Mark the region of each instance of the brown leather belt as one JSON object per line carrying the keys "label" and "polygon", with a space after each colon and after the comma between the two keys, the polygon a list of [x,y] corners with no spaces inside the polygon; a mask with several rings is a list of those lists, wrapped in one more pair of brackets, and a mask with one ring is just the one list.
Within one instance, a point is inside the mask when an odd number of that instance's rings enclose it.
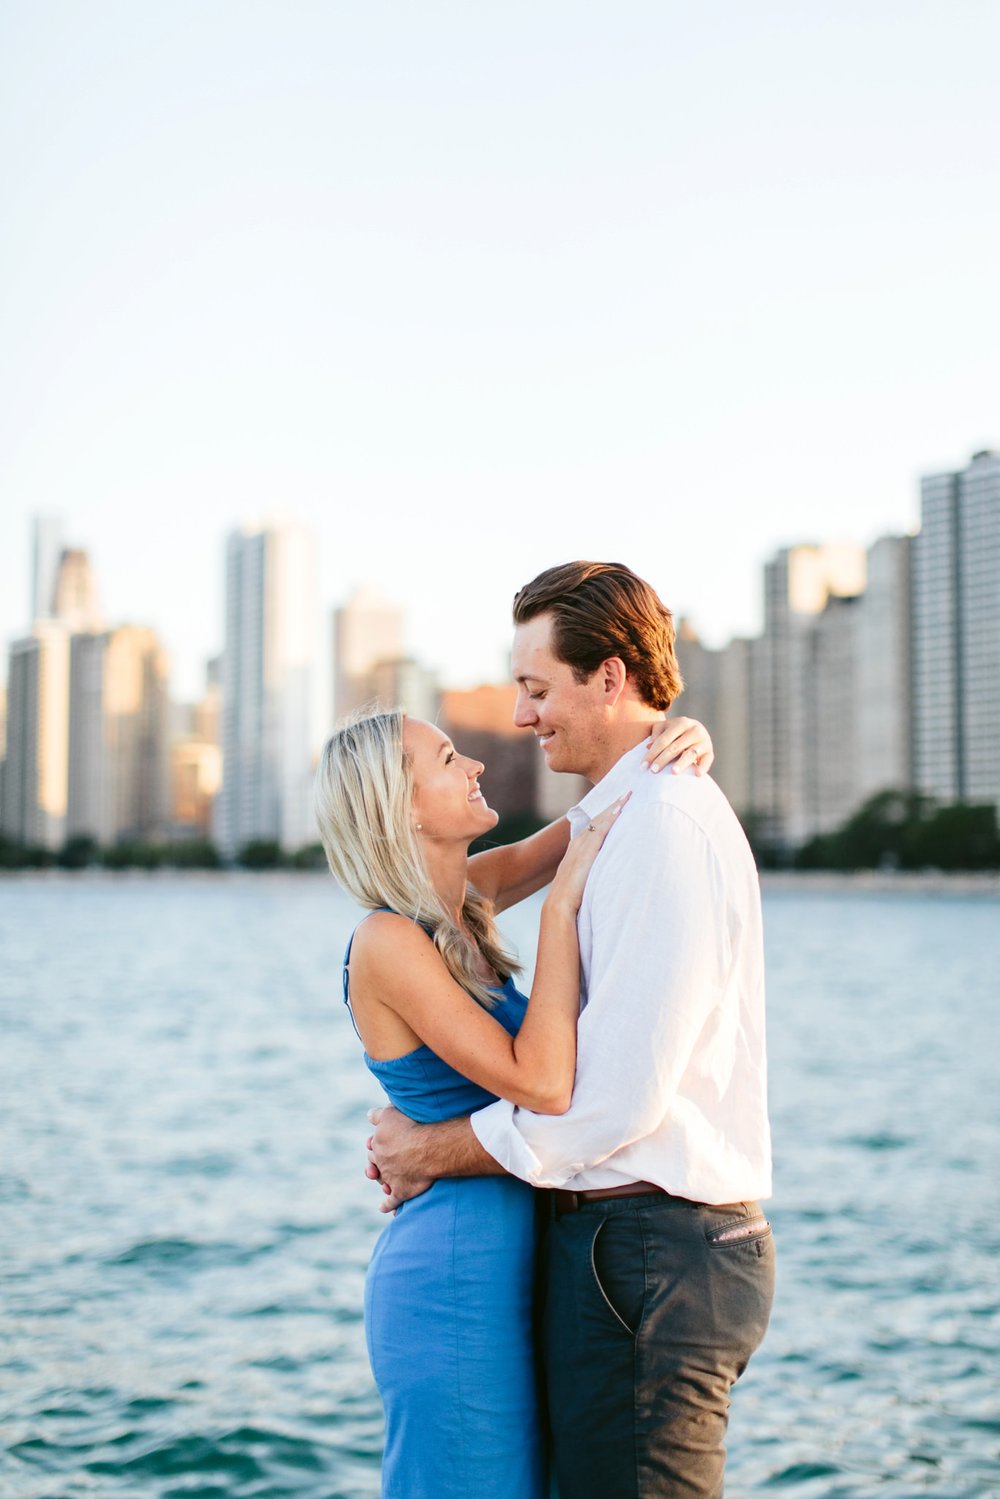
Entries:
{"label": "brown leather belt", "polygon": [[559,1216],[576,1211],[587,1202],[616,1198],[623,1198],[654,1194],[666,1195],[665,1190],[654,1184],[644,1181],[601,1189],[586,1189],[574,1192],[561,1189],[553,1189],[555,1213]]}

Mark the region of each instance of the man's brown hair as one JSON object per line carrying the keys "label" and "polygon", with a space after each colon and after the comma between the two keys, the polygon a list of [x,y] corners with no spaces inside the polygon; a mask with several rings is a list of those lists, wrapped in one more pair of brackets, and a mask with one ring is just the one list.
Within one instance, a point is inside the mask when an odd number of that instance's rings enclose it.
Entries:
{"label": "man's brown hair", "polygon": [[665,711],[684,686],[674,650],[675,633],[672,616],[651,587],[623,564],[578,561],[547,569],[519,590],[512,605],[515,626],[546,612],[553,617],[552,649],[557,657],[571,667],[577,681],[585,682],[606,659],[620,657],[644,704]]}

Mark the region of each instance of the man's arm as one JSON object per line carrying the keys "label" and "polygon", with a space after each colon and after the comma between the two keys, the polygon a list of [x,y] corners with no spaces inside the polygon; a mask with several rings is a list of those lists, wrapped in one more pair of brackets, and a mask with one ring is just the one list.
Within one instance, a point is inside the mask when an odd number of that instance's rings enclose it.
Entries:
{"label": "man's arm", "polygon": [[478,1143],[467,1116],[430,1124],[417,1124],[392,1106],[369,1111],[368,1118],[376,1126],[368,1143],[368,1176],[382,1181],[385,1198],[380,1211],[390,1212],[404,1202],[428,1189],[440,1177],[503,1174],[503,1167]]}

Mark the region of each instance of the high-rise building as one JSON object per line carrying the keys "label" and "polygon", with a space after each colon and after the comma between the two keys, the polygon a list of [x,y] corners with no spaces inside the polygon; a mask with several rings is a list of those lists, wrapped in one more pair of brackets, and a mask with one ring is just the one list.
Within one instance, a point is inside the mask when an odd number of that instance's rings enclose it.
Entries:
{"label": "high-rise building", "polygon": [[[383,597],[377,590],[367,587],[357,591],[346,604],[335,610],[333,615],[334,719],[339,721],[371,703],[379,696],[374,674],[379,664],[404,660],[402,611]],[[402,705],[390,700],[380,703],[384,707]]]}
{"label": "high-rise building", "polygon": [[211,832],[214,801],[221,785],[222,758],[219,739],[221,722],[221,658],[215,657],[207,663],[205,691],[201,699],[193,705],[175,706],[174,732],[170,752],[171,774],[171,823],[174,833],[186,837],[208,838]]}
{"label": "high-rise building", "polygon": [[753,658],[750,734],[752,745],[752,807],[762,836],[779,845],[793,845],[816,831],[808,786],[811,770],[804,758],[810,734],[808,718],[811,706],[804,688],[810,669],[813,646],[808,637],[810,625],[832,597],[854,597],[865,588],[865,554],[860,548],[847,544],[822,545],[804,545],[783,549],[764,567],[764,632]]}
{"label": "high-rise building", "polygon": [[720,653],[704,646],[690,620],[681,619],[677,626],[675,649],[684,684],[683,692],[673,705],[672,712],[674,716],[686,716],[698,719],[711,728],[717,719]]}
{"label": "high-rise building", "polygon": [[298,525],[283,523],[264,527],[249,527],[231,534],[227,542],[225,645],[223,655],[223,783],[216,801],[216,840],[224,857],[234,857],[247,842],[273,839],[289,850],[315,839],[311,797],[312,705],[315,621],[315,547],[309,533]]}
{"label": "high-rise building", "polygon": [[168,833],[168,704],[166,655],[152,629],[126,625],[104,633],[78,633],[71,638],[67,836],[90,836],[104,846],[130,841],[157,842]]}
{"label": "high-rise building", "polygon": [[991,802],[1000,809],[1000,452],[977,452],[968,468],[960,475],[960,588],[958,613],[960,636],[963,790],[966,799],[973,802]]}
{"label": "high-rise building", "polygon": [[96,582],[87,553],[79,549],[63,549],[60,556],[53,588],[52,616],[66,624],[72,632],[99,632],[103,624],[98,602]]}
{"label": "high-rise building", "polygon": [[110,811],[110,769],[106,747],[105,698],[105,668],[108,636],[101,632],[76,634],[70,642],[69,697],[69,766],[67,796],[67,837],[89,836],[104,846],[115,842]]}
{"label": "high-rise building", "polygon": [[48,516],[34,517],[32,528],[32,556],[31,621],[50,618],[53,614],[56,577],[63,548],[63,522],[60,517]]}
{"label": "high-rise building", "polygon": [[0,830],[3,826],[3,813],[4,783],[7,747],[7,693],[5,684],[0,684]]}
{"label": "high-rise building", "polygon": [[913,781],[912,748],[911,573],[913,538],[906,536],[885,536],[876,541],[867,553],[867,586],[860,600],[857,624],[857,682],[856,729],[856,801],[860,805],[882,790],[908,791]]}
{"label": "high-rise building", "polygon": [[803,616],[793,640],[794,661],[791,763],[795,768],[794,798],[790,800],[786,838],[797,845],[812,836],[835,830],[858,806],[857,700],[858,696],[858,627],[862,597],[830,595],[820,613]]}
{"label": "high-rise building", "polygon": [[731,640],[723,649],[714,650],[702,644],[690,622],[682,620],[678,626],[676,650],[685,685],[684,690],[672,709],[672,715],[696,718],[707,726],[712,736],[716,758],[711,773],[739,815],[747,815],[751,806],[750,741],[749,717],[751,696],[750,642],[744,639]]}
{"label": "high-rise building", "polygon": [[69,630],[60,621],[36,619],[30,636],[11,643],[8,676],[8,724],[1,828],[6,837],[23,845],[59,849],[65,839],[67,803],[69,675]]}
{"label": "high-rise building", "polygon": [[753,748],[750,731],[752,680],[752,652],[755,642],[744,638],[737,638],[730,641],[718,654],[714,717],[706,722],[713,737],[717,759],[711,773],[740,817],[746,818],[751,810],[752,762]]}
{"label": "high-rise building", "polygon": [[914,543],[913,584],[913,687],[914,777],[917,789],[943,801],[968,800],[1000,804],[1000,454],[983,450],[962,471],[926,476],[921,483],[921,529]]}
{"label": "high-rise building", "polygon": [[955,473],[926,476],[921,482],[921,526],[914,543],[912,633],[913,663],[913,736],[915,788],[945,802],[959,800],[963,794],[962,705],[959,616],[960,570],[959,539],[959,475]]}
{"label": "high-rise building", "polygon": [[433,722],[437,717],[440,694],[435,674],[412,658],[381,660],[373,667],[368,679],[371,690],[367,698],[383,708],[403,708],[410,716]]}

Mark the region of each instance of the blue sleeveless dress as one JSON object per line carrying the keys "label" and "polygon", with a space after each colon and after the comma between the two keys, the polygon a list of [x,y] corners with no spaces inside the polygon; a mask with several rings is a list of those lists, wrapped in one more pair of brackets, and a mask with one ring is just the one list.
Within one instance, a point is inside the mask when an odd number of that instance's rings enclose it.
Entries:
{"label": "blue sleeveless dress", "polygon": [[[381,1499],[544,1499],[547,1489],[532,1334],[535,1227],[534,1192],[528,1185],[510,1176],[440,1179],[425,1193],[399,1207],[376,1242],[365,1284],[365,1326],[370,1361],[386,1414]],[[384,1061],[364,1057],[393,1105],[421,1124],[465,1115],[494,1101],[495,1096],[455,1071],[426,1045],[398,1058]],[[499,991],[504,997],[490,1013],[511,1034],[517,1034],[528,1002],[509,979]],[[349,1006],[348,974],[349,944],[344,964],[344,997]]]}

